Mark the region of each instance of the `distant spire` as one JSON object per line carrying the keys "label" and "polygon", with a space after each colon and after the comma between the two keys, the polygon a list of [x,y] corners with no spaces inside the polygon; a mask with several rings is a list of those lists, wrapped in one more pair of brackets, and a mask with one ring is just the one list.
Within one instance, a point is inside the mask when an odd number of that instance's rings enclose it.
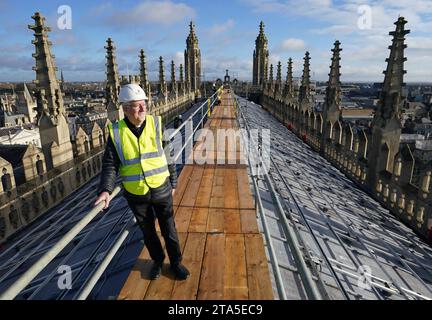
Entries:
{"label": "distant spire", "polygon": [[61,70],[61,83],[63,84],[64,83],[64,79],[63,70]]}
{"label": "distant spire", "polygon": [[399,17],[395,24],[397,30],[389,32],[389,35],[393,36],[392,45],[389,46],[390,52],[389,58],[386,59],[387,67],[383,72],[385,76],[380,98],[379,105],[374,120],[378,120],[380,119],[386,121],[392,118],[398,118],[400,104],[403,99],[403,94],[402,89],[404,85],[403,77],[406,72],[404,69],[404,63],[407,59],[404,55],[404,49],[408,46],[404,43],[405,39],[405,35],[411,31],[409,30],[405,30],[405,25],[407,22],[403,17]]}
{"label": "distant spire", "polygon": [[186,40],[186,49],[184,53],[185,65],[185,73],[186,83],[189,90],[193,92],[198,92],[201,84],[201,55],[200,50],[198,44],[198,39],[195,33],[195,26],[191,20],[190,25],[190,32]]}
{"label": "distant spire", "polygon": [[164,69],[164,63],[163,58],[164,57],[160,56],[159,61],[159,83],[163,83],[165,82]]}
{"label": "distant spire", "polygon": [[167,93],[167,86],[165,81],[164,68],[164,63],[163,58],[164,57],[160,56],[159,61],[159,93],[165,96]]}
{"label": "distant spire", "polygon": [[[329,138],[333,139],[332,138],[334,135],[333,127],[337,122],[340,118],[341,113],[340,108],[340,98],[341,94],[340,77],[340,53],[342,50],[340,47],[340,42],[335,40],[334,47],[331,51],[333,52],[331,60],[329,79],[327,83],[325,100],[323,106],[322,114],[323,120],[322,128],[323,132],[320,148],[321,154],[325,155],[325,147]],[[335,136],[336,139],[340,139],[339,138]]]}
{"label": "distant spire", "polygon": [[194,29],[195,26],[193,22],[194,21],[190,21],[189,28],[190,26],[190,34],[192,34],[190,35],[195,34],[195,30]]}
{"label": "distant spire", "polygon": [[195,26],[193,22],[191,21],[189,25],[190,29],[190,31],[186,41],[187,44],[194,44],[198,45],[198,39],[195,33]]}
{"label": "distant spire", "polygon": [[183,83],[184,81],[183,70],[183,66],[181,63],[179,67],[180,68],[179,75],[180,79],[180,83]]}
{"label": "distant spire", "polygon": [[308,50],[305,54],[304,61],[302,79],[300,88],[299,93],[299,101],[301,102],[306,101],[304,102],[309,102],[310,92],[310,58]]}
{"label": "distant spire", "polygon": [[118,95],[120,86],[118,67],[116,61],[115,49],[114,43],[111,38],[107,38],[107,45],[103,47],[105,48],[107,52],[106,57],[107,61],[106,65],[107,69],[106,73],[107,77],[106,89],[107,105],[116,108],[114,109],[119,109]]}
{"label": "distant spire", "polygon": [[330,68],[329,79],[327,84],[327,88],[326,97],[327,107],[330,107],[330,105],[335,106],[339,108],[341,92],[340,81],[340,62],[341,58],[340,57],[340,53],[342,50],[340,47],[340,43],[337,39],[334,44],[334,48],[331,50],[333,53],[331,60],[332,60]]}
{"label": "distant spire", "polygon": [[177,86],[175,74],[175,65],[173,59],[171,62],[171,90],[172,92],[177,91]]}
{"label": "distant spire", "polygon": [[139,57],[140,63],[140,84],[143,89],[146,93],[148,95],[150,94],[149,90],[150,88],[149,84],[150,85],[148,77],[148,74],[146,62],[146,58],[143,48],[142,50],[141,48]]}
{"label": "distant spire", "polygon": [[281,86],[282,82],[281,69],[282,71],[281,63],[282,62],[278,61],[277,68],[277,74],[276,81],[279,86]]}
{"label": "distant spire", "polygon": [[272,85],[273,83],[273,64],[271,64],[270,67],[270,71],[269,80]]}
{"label": "distant spire", "polygon": [[180,64],[179,69],[180,88],[181,92],[185,92],[185,84],[184,79],[183,66],[184,65]]}
{"label": "distant spire", "polygon": [[256,42],[259,41],[267,41],[267,40],[264,30],[264,26],[265,26],[263,22],[264,21],[261,21],[259,27],[259,34],[256,40]]}
{"label": "distant spire", "polygon": [[410,31],[404,29],[407,22],[403,17],[399,17],[395,24],[397,29],[389,33],[393,37],[391,46],[389,46],[390,52],[389,58],[386,60],[387,64],[387,68],[384,72],[385,76],[377,109],[372,124],[372,137],[368,149],[368,172],[367,176],[368,184],[371,189],[376,188],[378,179],[383,171],[393,172],[394,164],[394,159],[400,148],[400,137],[402,130],[399,109],[404,97],[402,90],[404,85],[403,81],[403,77],[406,72],[404,69],[404,63],[407,59],[404,56],[404,49],[408,46],[404,43],[405,37]]}
{"label": "distant spire", "polygon": [[292,60],[293,59],[289,58],[288,63],[287,69],[287,73],[284,91],[284,95],[288,96],[289,97],[293,97],[294,93],[293,79]]}
{"label": "distant spire", "polygon": [[259,33],[255,41],[255,49],[253,53],[253,85],[262,85],[266,83],[268,78],[268,61],[269,57],[268,46],[268,42],[266,37],[264,33],[264,24],[261,20],[259,28]]}
{"label": "distant spire", "polygon": [[40,97],[38,107],[38,118],[43,113],[50,117],[53,124],[57,124],[59,114],[64,114],[64,109],[63,98],[58,80],[56,76],[55,57],[51,52],[50,48],[53,44],[48,39],[48,32],[52,30],[45,25],[45,18],[37,11],[32,17],[35,21],[35,25],[29,25],[28,28],[34,31],[34,35],[35,39],[31,41],[35,46],[35,52],[32,56],[36,59],[36,65],[32,68],[36,73],[36,80],[33,81],[36,85],[36,94]]}

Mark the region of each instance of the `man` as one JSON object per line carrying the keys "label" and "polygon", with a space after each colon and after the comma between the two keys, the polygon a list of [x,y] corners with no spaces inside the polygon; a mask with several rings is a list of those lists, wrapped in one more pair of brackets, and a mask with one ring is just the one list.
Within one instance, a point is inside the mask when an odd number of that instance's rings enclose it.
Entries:
{"label": "man", "polygon": [[105,200],[104,209],[108,208],[110,201],[110,195],[115,185],[116,173],[120,172],[125,197],[144,235],[144,242],[153,261],[149,277],[153,280],[159,278],[165,255],[155,228],[155,218],[152,208],[153,208],[159,223],[160,229],[165,242],[172,270],[178,280],[186,280],[189,276],[189,272],[181,263],[182,257],[173,214],[173,198],[177,182],[177,177],[175,164],[170,162],[169,145],[165,154],[164,150],[161,117],[157,116],[147,115],[147,96],[141,87],[136,84],[128,84],[121,87],[119,97],[125,115],[124,119],[109,125],[110,137],[107,144],[103,159],[101,178],[98,195],[94,206]]}

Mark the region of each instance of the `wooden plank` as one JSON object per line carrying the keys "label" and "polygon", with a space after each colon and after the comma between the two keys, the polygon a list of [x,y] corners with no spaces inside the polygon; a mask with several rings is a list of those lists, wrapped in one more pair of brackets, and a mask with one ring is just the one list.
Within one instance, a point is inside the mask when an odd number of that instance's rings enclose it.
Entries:
{"label": "wooden plank", "polygon": [[[151,282],[145,295],[145,300],[155,300],[170,299],[175,280],[174,276],[170,269],[169,263],[165,262],[162,269],[162,274],[160,278]],[[188,234],[187,233],[179,232],[178,234],[181,248],[183,253]]]}
{"label": "wooden plank", "polygon": [[180,204],[182,198],[187,187],[189,180],[194,168],[192,165],[185,165],[182,170],[178,179],[178,183],[177,185],[176,192],[173,199],[173,204],[176,205]]}
{"label": "wooden plank", "polygon": [[242,209],[241,211],[240,209],[240,214],[241,232],[244,233],[259,233],[258,225],[257,223],[256,210],[246,209]]}
{"label": "wooden plank", "polygon": [[221,209],[210,208],[209,211],[207,221],[207,226],[206,231],[209,233],[220,233],[224,232],[224,209],[219,208]]}
{"label": "wooden plank", "polygon": [[191,176],[186,190],[184,195],[182,199],[181,198],[180,206],[188,206],[193,207],[195,202],[196,195],[198,192],[201,181],[202,176],[203,174],[204,168],[200,166],[194,166],[194,169]]}
{"label": "wooden plank", "polygon": [[238,209],[224,209],[224,232],[227,233],[241,233],[241,223],[240,214]]}
{"label": "wooden plank", "polygon": [[224,285],[225,253],[225,235],[220,233],[217,234],[208,234],[207,237],[206,245],[203,262],[197,298],[200,300],[223,299]]}
{"label": "wooden plank", "polygon": [[213,180],[215,173],[215,168],[213,167],[205,167],[201,181],[200,187],[198,192],[196,195],[195,207],[208,207],[209,203],[210,203],[211,193],[213,184]]}
{"label": "wooden plank", "polygon": [[186,232],[188,231],[191,218],[192,214],[192,208],[190,207],[186,207],[180,206],[175,217],[176,228],[179,233],[182,232]]}
{"label": "wooden plank", "polygon": [[209,209],[210,208],[207,207],[203,208],[194,208],[192,212],[191,220],[189,226],[188,232],[206,232],[207,228],[207,222],[209,213]]}
{"label": "wooden plank", "polygon": [[255,209],[255,206],[254,199],[251,193],[247,172],[245,169],[241,169],[243,170],[237,170],[236,172],[237,176],[237,180],[238,194],[242,196],[240,197],[239,198],[239,207],[242,209]]}
{"label": "wooden plank", "polygon": [[226,234],[225,249],[226,254],[224,276],[224,299],[232,300],[239,299],[248,299],[248,291],[247,272],[245,252],[244,236],[240,234]]}
{"label": "wooden plank", "polygon": [[223,208],[224,206],[224,168],[218,165],[215,169],[214,174],[211,195],[210,204],[210,208]]}
{"label": "wooden plank", "polygon": [[239,196],[237,184],[237,175],[236,173],[237,169],[227,168],[225,168],[224,181],[224,207],[227,208],[239,208]]}
{"label": "wooden plank", "polygon": [[189,233],[184,251],[183,260],[184,265],[188,268],[191,274],[189,279],[185,281],[176,281],[173,289],[171,299],[188,300],[196,299],[198,294],[198,290],[199,282],[201,274],[201,269],[203,262],[203,258],[207,235],[204,233]]}
{"label": "wooden plank", "polygon": [[246,258],[249,293],[249,299],[254,300],[269,300],[274,299],[273,292],[268,267],[267,259],[264,250],[264,244],[261,234],[244,234],[245,240]]}
{"label": "wooden plank", "polygon": [[142,300],[149,285],[151,281],[146,277],[148,277],[152,264],[152,262],[147,249],[146,250],[145,246],[141,253],[120,292],[117,298],[119,300]]}

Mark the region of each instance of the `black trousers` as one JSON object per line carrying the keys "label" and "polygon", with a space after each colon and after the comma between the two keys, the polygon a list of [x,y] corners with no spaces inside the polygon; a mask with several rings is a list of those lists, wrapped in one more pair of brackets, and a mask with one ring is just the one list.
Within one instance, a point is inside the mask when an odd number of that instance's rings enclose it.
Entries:
{"label": "black trousers", "polygon": [[124,195],[127,200],[130,207],[136,218],[137,222],[143,233],[144,239],[144,243],[147,248],[152,259],[159,262],[164,260],[165,256],[161,243],[155,228],[155,219],[157,217],[162,235],[165,241],[167,251],[169,258],[171,264],[180,263],[182,259],[181,250],[174,220],[172,188],[168,178],[161,187],[151,189],[145,196],[139,196],[133,195],[125,191]]}

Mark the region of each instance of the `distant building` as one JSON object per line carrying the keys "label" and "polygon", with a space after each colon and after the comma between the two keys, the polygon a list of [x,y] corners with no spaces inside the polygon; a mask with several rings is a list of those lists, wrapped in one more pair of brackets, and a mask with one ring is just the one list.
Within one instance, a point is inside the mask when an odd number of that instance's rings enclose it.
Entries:
{"label": "distant building", "polygon": [[38,147],[41,147],[41,142],[39,132],[39,128],[31,124],[27,125],[9,128],[0,128],[0,144],[3,145],[18,145],[16,144],[25,145],[32,144]]}

